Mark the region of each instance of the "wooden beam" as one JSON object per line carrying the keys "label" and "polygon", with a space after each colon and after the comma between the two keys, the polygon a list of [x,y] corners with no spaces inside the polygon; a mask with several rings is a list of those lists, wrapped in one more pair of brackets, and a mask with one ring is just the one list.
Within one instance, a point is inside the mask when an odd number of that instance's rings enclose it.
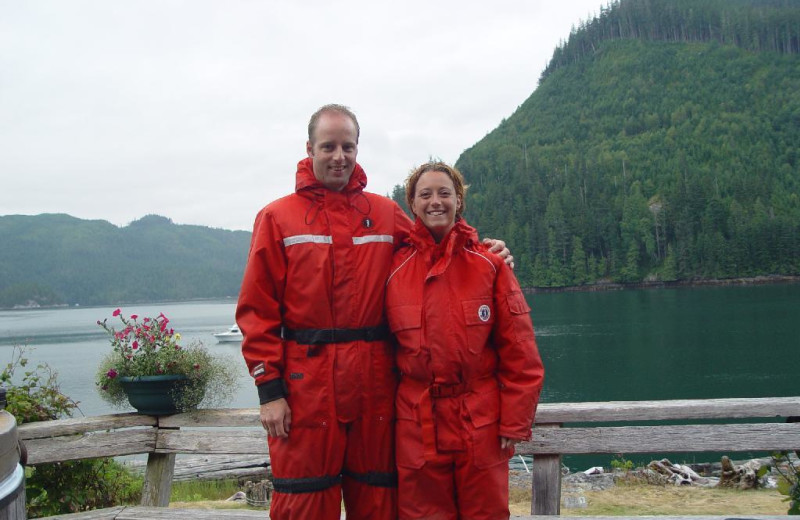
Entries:
{"label": "wooden beam", "polygon": [[534,428],[532,441],[517,444],[517,453],[533,455],[542,454],[593,454],[687,452],[725,452],[786,450],[800,448],[800,423],[761,423],[757,424],[688,425],[568,428]]}
{"label": "wooden beam", "polygon": [[252,454],[267,455],[268,451],[266,433],[263,429],[253,430],[225,430],[163,431],[159,433],[155,453],[217,454]]}
{"label": "wooden beam", "polygon": [[246,409],[203,409],[185,413],[162,417],[159,423],[162,427],[253,427],[261,428],[258,408],[248,408]]}
{"label": "wooden beam", "polygon": [[26,423],[18,427],[19,438],[23,440],[55,437],[99,431],[135,427],[156,427],[157,421],[155,417],[133,413],[124,414],[108,415]]}
{"label": "wooden beam", "polygon": [[773,397],[771,398],[744,398],[688,400],[631,401],[563,403],[540,403],[537,408],[536,423],[612,422],[621,421],[673,420],[788,417],[800,415],[800,397]]}
{"label": "wooden beam", "polygon": [[115,507],[99,509],[83,512],[59,515],[54,517],[45,517],[40,520],[115,520],[122,511],[127,508],[124,506],[117,506]]}
{"label": "wooden beam", "polygon": [[146,429],[118,430],[117,431],[49,438],[39,438],[24,441],[28,454],[28,464],[33,465],[42,463],[102,457],[154,452],[156,444],[156,429],[151,427]]}
{"label": "wooden beam", "polygon": [[254,510],[234,509],[228,510],[218,509],[212,510],[192,509],[155,508],[149,507],[128,507],[116,516],[116,520],[216,520],[220,519],[233,520],[265,520],[268,514],[263,510]]}

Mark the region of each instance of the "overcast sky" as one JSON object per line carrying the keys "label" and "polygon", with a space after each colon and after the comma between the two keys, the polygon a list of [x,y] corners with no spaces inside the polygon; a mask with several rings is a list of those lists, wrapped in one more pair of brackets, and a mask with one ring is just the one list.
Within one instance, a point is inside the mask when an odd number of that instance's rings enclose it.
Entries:
{"label": "overcast sky", "polygon": [[331,101],[350,106],[357,115],[362,129],[358,159],[369,177],[368,191],[384,194],[403,181],[408,171],[433,155],[451,163],[513,112],[532,93],[556,46],[568,37],[572,27],[598,14],[606,0],[407,0],[400,2],[373,0],[91,0],[0,0],[0,214],[66,213],[84,219],[104,219],[121,226],[152,212],[165,216],[177,223],[250,230],[255,213],[269,201],[293,191],[296,163],[305,156],[306,127],[311,112]]}

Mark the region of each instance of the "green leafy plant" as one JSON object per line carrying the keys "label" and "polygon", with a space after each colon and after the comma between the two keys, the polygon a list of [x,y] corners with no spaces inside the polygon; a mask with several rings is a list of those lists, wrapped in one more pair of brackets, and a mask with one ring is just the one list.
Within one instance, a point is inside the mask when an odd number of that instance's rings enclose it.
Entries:
{"label": "green leafy plant", "polygon": [[165,375],[183,375],[188,379],[174,397],[179,410],[184,411],[195,408],[199,402],[211,408],[229,402],[238,387],[238,375],[232,362],[211,355],[201,342],[194,342],[185,346],[181,344],[181,335],[169,326],[170,321],[162,312],[155,318],[132,315],[128,318],[123,316],[119,308],[111,315],[120,319],[121,329],[109,326],[106,319],[96,322],[109,333],[112,350],[101,362],[97,372],[96,383],[104,400],[118,409],[127,405],[127,397],[120,381],[121,377],[134,377]]}
{"label": "green leafy plant", "polygon": [[610,461],[610,465],[613,470],[616,470],[628,472],[634,468],[634,461],[627,459],[625,459],[623,454],[617,454],[615,458]]}
{"label": "green leafy plant", "polygon": [[789,502],[788,515],[800,515],[800,466],[794,464],[790,458],[788,451],[781,451],[772,453],[773,466],[782,477],[778,483],[778,489],[780,493],[787,497],[783,500]]}
{"label": "green leafy plant", "polygon": [[[43,464],[26,467],[26,502],[27,516],[31,518],[76,512],[139,501],[141,495],[142,479],[134,476],[121,465],[110,458],[91,459]],[[14,347],[11,360],[0,374],[0,382],[7,387],[7,411],[15,416],[18,424],[72,417],[74,410],[78,409],[78,403],[61,393],[56,373],[46,364],[40,364],[33,368],[28,367],[25,348]]]}

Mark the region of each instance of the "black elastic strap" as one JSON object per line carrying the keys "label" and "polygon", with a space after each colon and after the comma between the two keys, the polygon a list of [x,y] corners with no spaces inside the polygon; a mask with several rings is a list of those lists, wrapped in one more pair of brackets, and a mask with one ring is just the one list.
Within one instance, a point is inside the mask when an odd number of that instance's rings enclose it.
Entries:
{"label": "black elastic strap", "polygon": [[272,482],[275,491],[281,493],[294,494],[318,492],[325,490],[341,483],[341,474],[334,476],[312,477],[305,478],[287,479],[282,479],[274,478]]}
{"label": "black elastic strap", "polygon": [[378,341],[390,338],[390,332],[388,326],[384,324],[374,327],[369,327],[353,329],[306,329],[294,330],[284,327],[280,330],[283,340],[293,340],[300,344],[305,344],[309,345],[358,341]]}
{"label": "black elastic strap", "polygon": [[358,473],[345,469],[343,471],[343,475],[364,484],[375,487],[393,488],[397,487],[397,472],[387,473],[376,472]]}

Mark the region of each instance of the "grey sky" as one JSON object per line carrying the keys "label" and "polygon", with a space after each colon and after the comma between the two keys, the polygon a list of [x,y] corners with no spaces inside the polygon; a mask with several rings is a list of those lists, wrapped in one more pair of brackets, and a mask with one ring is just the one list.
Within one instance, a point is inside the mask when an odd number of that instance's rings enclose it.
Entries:
{"label": "grey sky", "polygon": [[304,157],[307,119],[318,106],[332,102],[348,105],[357,113],[362,130],[358,159],[369,177],[368,191],[386,194],[415,166],[433,155],[451,162],[506,118],[532,93],[557,44],[568,37],[571,27],[599,13],[606,0],[385,1],[193,0],[0,0],[0,215],[62,213],[124,225],[150,212],[166,216],[177,223],[249,230],[255,213],[266,203],[293,190],[296,162]]}

